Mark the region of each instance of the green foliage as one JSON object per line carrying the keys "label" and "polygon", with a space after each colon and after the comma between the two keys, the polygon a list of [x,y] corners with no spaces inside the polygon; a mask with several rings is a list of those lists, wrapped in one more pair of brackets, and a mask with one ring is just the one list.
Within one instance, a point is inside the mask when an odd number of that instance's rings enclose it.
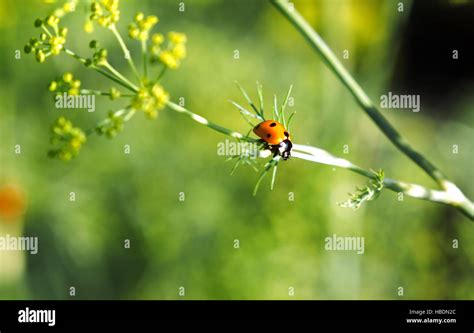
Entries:
{"label": "green foliage", "polygon": [[[68,72],[50,83],[47,90],[56,94],[65,93],[69,95],[85,95],[108,96],[112,100],[123,97],[129,99],[129,105],[124,108],[114,112],[110,112],[106,118],[90,129],[84,131],[78,127],[73,130],[89,136],[93,133],[104,134],[111,139],[123,130],[124,124],[132,118],[136,111],[142,111],[148,118],[153,119],[157,117],[158,111],[164,109],[169,100],[169,94],[160,83],[166,68],[177,69],[186,55],[186,46],[187,38],[185,34],[173,31],[169,32],[167,45],[163,48],[164,36],[156,33],[151,36],[152,45],[148,50],[147,43],[150,38],[150,31],[159,22],[158,17],[153,15],[145,17],[141,11],[135,15],[134,23],[129,25],[129,37],[142,43],[143,73],[138,73],[131,54],[116,27],[120,17],[119,0],[108,0],[106,1],[94,1],[90,6],[90,20],[95,22],[111,31],[116,38],[138,82],[134,83],[132,79],[126,77],[109,62],[109,51],[105,48],[100,48],[98,40],[94,39],[88,43],[88,47],[94,51],[90,58],[83,58],[65,46],[68,29],[59,25],[61,17],[68,13],[74,12],[76,2],[68,2],[62,7],[56,10],[44,20],[36,19],[34,26],[43,30],[39,39],[33,37],[24,48],[25,53],[34,53],[37,60],[41,63],[50,55],[58,55],[62,53],[72,57],[91,69],[131,91],[132,95],[122,93],[114,87],[110,87],[108,92],[88,89],[81,89],[81,81],[75,80],[72,74]],[[57,122],[53,128],[53,143],[63,142],[63,147],[50,150],[48,155],[68,161],[77,156],[81,145],[86,141],[82,136],[79,145],[78,138],[71,139],[69,134],[59,133],[60,129]],[[155,79],[148,78],[147,62],[162,65]],[[62,116],[61,121],[70,122]]]}
{"label": "green foliage", "polygon": [[[22,60],[13,59],[11,51],[18,48],[18,40],[28,40],[34,17],[54,7],[39,1],[12,2],[7,11],[0,11],[0,28],[3,32],[0,101],[0,152],[1,156],[0,179],[19,183],[28,195],[27,215],[16,224],[0,222],[0,232],[13,234],[13,228],[23,229],[25,236],[39,236],[40,252],[35,256],[3,251],[0,266],[0,299],[71,299],[67,292],[74,285],[79,299],[474,299],[472,284],[474,241],[472,225],[460,214],[443,205],[412,199],[397,200],[397,194],[387,191],[375,203],[355,212],[336,206],[358,176],[346,170],[293,159],[278,168],[278,181],[270,194],[263,180],[257,196],[251,194],[258,174],[246,167],[229,178],[229,170],[216,155],[215,144],[225,136],[173,112],[160,112],[159,121],[149,122],[141,111],[112,142],[91,135],[75,163],[52,163],[43,158],[48,147],[48,126],[60,113],[71,119],[74,125],[93,125],[107,116],[107,110],[123,109],[131,96],[110,100],[97,97],[97,112],[58,111],[41,87],[67,69],[94,91],[109,92],[110,85],[132,94],[116,82],[97,79],[103,76],[66,57],[49,58],[43,66],[22,53]],[[387,175],[395,173],[401,179],[415,179],[423,186],[431,181],[387,145],[367,117],[358,113],[349,95],[283,19],[266,1],[201,0],[190,7],[186,1],[186,14],[177,11],[176,1],[121,1],[121,20],[131,20],[136,12],[145,9],[160,16],[162,25],[188,33],[190,54],[180,69],[161,82],[176,100],[184,95],[186,107],[245,134],[249,126],[227,101],[228,97],[240,103],[240,94],[231,83],[235,79],[248,88],[258,79],[269,93],[265,102],[265,116],[271,116],[274,91],[282,102],[289,85],[294,84],[295,105],[286,108],[284,113],[299,112],[291,132],[298,143],[316,145],[337,155],[344,144],[350,144],[350,154],[343,156],[366,166],[383,167]],[[360,2],[319,0],[294,2],[296,8],[335,43],[342,38],[352,41],[351,57],[343,62],[375,96],[385,90],[400,39],[401,16],[387,1]],[[471,129],[465,126],[472,118],[472,101],[461,93],[458,122],[415,114],[424,121],[413,121],[408,114],[386,112],[418,147],[447,167],[470,193],[472,155],[463,152],[474,151]],[[114,36],[98,26],[93,35],[84,35],[79,28],[88,15],[82,0],[67,24],[70,28],[67,46],[78,45],[77,53],[89,57],[86,41],[94,39],[109,50],[109,61],[129,77],[133,75],[121,53],[114,49]],[[364,235],[367,247],[364,255],[323,250],[325,237],[333,235]],[[365,22],[376,19],[383,38],[367,47],[357,42],[353,17]],[[460,153],[453,156],[446,142],[459,143]],[[234,61],[229,52],[238,46],[242,58]],[[404,297],[397,296],[397,286],[407,286]],[[75,190],[78,200],[70,202],[66,194]],[[22,154],[14,154],[12,147],[21,143]],[[124,238],[132,240],[130,250],[123,247]],[[350,18],[333,15],[343,8]],[[131,146],[131,155],[123,154],[125,143]],[[180,297],[178,287],[186,286],[186,296]],[[232,247],[234,238],[240,240],[240,249]],[[288,296],[288,287],[295,287],[295,296]],[[186,194],[186,201],[177,200],[181,191]],[[118,26],[125,38],[127,25]],[[453,239],[459,240],[459,248],[452,248]],[[355,16],[361,6],[366,15]],[[376,8],[361,5],[378,3]],[[289,192],[294,193],[294,201],[289,200]]]}
{"label": "green foliage", "polygon": [[342,207],[346,208],[350,208],[356,210],[365,202],[371,201],[377,199],[384,186],[384,171],[380,169],[378,172],[372,170],[373,178],[369,181],[367,185],[361,188],[356,186],[356,192],[353,194],[349,193],[350,197],[347,201],[339,204]]}
{"label": "green foliage", "polygon": [[[264,107],[263,86],[257,82],[257,91],[259,102],[259,107],[257,107],[243,87],[237,82],[235,82],[243,96],[253,111],[253,113],[239,104],[231,100],[230,102],[236,107],[243,118],[251,127],[250,131],[252,131],[255,126],[248,117],[256,118],[260,122],[265,120]],[[276,178],[278,168],[278,164],[281,160],[280,156],[273,156],[266,162],[260,175],[254,187],[253,193],[254,197],[257,193],[262,181],[269,172],[273,169],[270,188],[273,190]],[[283,103],[279,109],[276,96],[274,95],[273,119],[282,123],[286,127],[290,122],[293,117],[294,113],[286,120],[284,112],[291,94],[292,86],[290,86]],[[250,164],[245,156],[239,156],[236,163],[233,168],[232,173],[237,169],[237,167],[243,164],[249,164],[253,167],[255,167],[255,163]],[[259,149],[269,151],[267,145],[261,140],[259,140]]]}

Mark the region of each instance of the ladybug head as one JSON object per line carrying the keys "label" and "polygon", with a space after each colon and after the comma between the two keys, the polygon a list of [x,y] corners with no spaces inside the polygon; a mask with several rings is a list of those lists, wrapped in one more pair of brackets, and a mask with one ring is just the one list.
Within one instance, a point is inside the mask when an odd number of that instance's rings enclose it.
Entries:
{"label": "ladybug head", "polygon": [[279,152],[283,160],[287,160],[291,155],[292,144],[290,140],[289,139],[285,139],[287,140],[282,141],[279,146]]}

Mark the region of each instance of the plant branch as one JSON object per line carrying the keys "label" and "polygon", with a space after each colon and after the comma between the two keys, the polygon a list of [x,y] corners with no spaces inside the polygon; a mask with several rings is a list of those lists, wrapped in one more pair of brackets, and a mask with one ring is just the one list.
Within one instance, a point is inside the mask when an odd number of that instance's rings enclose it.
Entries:
{"label": "plant branch", "polygon": [[[357,173],[371,179],[375,177],[374,173],[359,166],[349,161],[335,156],[322,149],[304,145],[293,144],[293,148],[292,157],[298,158],[317,163],[340,167]],[[456,198],[451,196],[447,191],[433,190],[417,184],[408,183],[388,178],[384,178],[384,186],[389,189],[396,192],[401,193],[414,198],[456,206],[457,202]],[[470,217],[469,211],[467,209],[464,213],[469,217]]]}
{"label": "plant branch", "polygon": [[111,31],[112,31],[119,43],[122,49],[125,58],[129,64],[134,74],[137,78],[140,83],[140,76],[134,63],[129,50],[120,34],[115,25],[116,24],[114,24],[109,27]]}
{"label": "plant branch", "polygon": [[[81,89],[80,92],[80,94],[93,95],[108,96],[112,96],[113,95],[109,92],[100,91],[96,90],[86,89]],[[132,94],[128,94],[120,93],[120,96],[118,97],[124,97],[126,98],[133,97],[136,95]]]}
{"label": "plant branch", "polygon": [[[448,191],[444,191],[429,189],[420,185],[408,183],[388,178],[384,178],[384,187],[398,193],[403,193],[408,196],[419,199],[446,204],[457,208],[470,219],[474,219],[474,210],[472,205],[465,201],[460,201],[459,197]],[[335,156],[324,150],[319,148],[293,143],[292,157],[301,159],[316,163],[324,164],[342,168],[349,170],[371,179],[374,179],[374,173],[356,165],[349,161]],[[221,133],[243,141],[256,143],[257,140],[218,125],[199,115],[175,103],[168,101],[166,105],[173,110],[187,116],[194,121],[209,128]],[[269,154],[262,153],[258,156],[264,158],[270,157]]]}
{"label": "plant branch", "polygon": [[[130,86],[125,82],[124,82],[119,78],[114,76],[103,70],[99,68],[94,65],[89,66],[94,70],[103,75],[109,79],[115,82],[132,91],[132,92],[136,92],[138,91],[134,88]],[[65,53],[71,56],[82,63],[85,64],[87,60],[84,58],[78,55],[72,51],[68,49],[63,49]]]}
{"label": "plant branch", "polygon": [[144,77],[146,80],[147,76],[147,49],[146,51],[147,45],[147,43],[144,39],[141,43],[142,56],[143,60],[143,69]]}
{"label": "plant branch", "polygon": [[107,61],[104,61],[106,62],[102,65],[106,68],[114,75],[128,85],[137,91],[138,91],[138,87],[136,86],[126,78],[117,70]]}
{"label": "plant branch", "polygon": [[198,123],[206,126],[216,131],[240,140],[248,142],[256,142],[257,140],[248,137],[238,132],[233,131],[216,124],[199,115],[194,113],[179,105],[168,100],[167,105],[169,107],[175,111],[183,114],[187,116],[193,120]]}
{"label": "plant branch", "polygon": [[340,80],[353,96],[359,105],[393,144],[404,154],[407,156],[427,173],[430,177],[434,179],[446,193],[449,193],[450,199],[454,200],[452,205],[455,205],[472,219],[474,215],[474,205],[453,182],[449,181],[444,174],[421,154],[411,147],[408,143],[380,112],[362,88],[349,73],[326,43],[300,14],[289,4],[288,0],[269,0],[289,21],[302,35],[321,57],[328,67]]}

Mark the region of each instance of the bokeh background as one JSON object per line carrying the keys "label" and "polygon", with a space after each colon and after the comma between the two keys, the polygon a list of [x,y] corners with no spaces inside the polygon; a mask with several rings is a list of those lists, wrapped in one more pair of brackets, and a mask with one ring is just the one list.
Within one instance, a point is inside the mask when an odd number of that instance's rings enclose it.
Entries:
{"label": "bokeh background", "polygon": [[[0,221],[0,234],[39,236],[39,254],[0,251],[0,299],[70,299],[69,287],[76,287],[76,299],[474,299],[474,224],[452,208],[408,198],[398,202],[397,194],[386,190],[379,198],[354,212],[336,205],[367,180],[348,171],[292,159],[281,165],[274,191],[270,191],[268,178],[254,198],[251,193],[258,174],[246,167],[229,176],[233,165],[217,154],[217,144],[228,138],[167,109],[156,120],[149,120],[138,113],[115,140],[91,136],[77,159],[67,163],[47,158],[50,125],[60,114],[87,128],[118,107],[124,102],[97,99],[96,112],[58,110],[46,88],[50,81],[68,70],[82,80],[83,87],[106,90],[110,83],[64,55],[39,64],[25,53],[17,60],[15,54],[37,32],[32,21],[46,15],[63,2],[0,0],[0,186],[17,204],[11,216],[4,213]],[[356,104],[350,95],[303,39],[267,1],[241,0],[207,0],[185,1],[185,12],[178,11],[179,0],[155,1],[122,1],[119,29],[124,36],[136,11],[160,16],[155,32],[180,31],[188,35],[188,56],[178,71],[168,71],[163,83],[175,101],[184,96],[188,108],[224,126],[247,133],[248,126],[227,100],[244,101],[233,82],[237,80],[255,97],[255,81],[262,82],[267,106],[275,92],[282,99],[290,84],[294,85],[293,141],[318,146],[368,168],[384,169],[387,176],[432,187],[436,186],[416,165],[394,148]],[[405,1],[295,0],[295,5],[340,57],[347,48],[351,55],[343,62],[376,103],[388,91],[404,94],[421,94],[421,113],[389,108],[381,111],[403,135],[473,198],[473,94],[472,51],[474,6],[472,1]],[[129,69],[112,34],[97,25],[92,36],[82,31],[88,5],[82,1],[74,13],[63,20],[69,28],[68,46],[80,54],[88,54],[87,42],[95,38],[108,48],[112,63],[130,76]],[[332,235],[365,237],[365,254],[324,251],[324,239]],[[138,54],[139,44],[126,38],[133,54]],[[452,60],[452,49],[459,50],[459,60]],[[125,144],[131,145],[131,154],[123,154]],[[69,201],[69,192],[76,192],[76,202]],[[131,249],[124,249],[124,239],[131,240]],[[178,296],[179,287],[185,287],[185,297]],[[399,287],[404,287],[404,297],[397,296]],[[349,145],[349,154],[343,155],[343,145]],[[240,249],[233,248],[235,239],[240,240]],[[15,145],[21,145],[21,154],[15,154]],[[179,192],[185,192],[185,201],[179,201]],[[295,201],[288,201],[289,191],[294,193]],[[454,238],[459,241],[459,249],[452,246]],[[239,50],[240,58],[234,59],[234,50]],[[459,153],[453,154],[453,145],[458,145]],[[295,296],[287,294],[290,287],[294,288]],[[401,1],[405,11],[397,11]]]}

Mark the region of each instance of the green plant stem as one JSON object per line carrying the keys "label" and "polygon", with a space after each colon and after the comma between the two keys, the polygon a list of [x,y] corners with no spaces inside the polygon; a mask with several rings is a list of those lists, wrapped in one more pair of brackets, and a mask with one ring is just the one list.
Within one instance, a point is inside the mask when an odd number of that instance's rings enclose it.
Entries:
{"label": "green plant stem", "polygon": [[141,43],[142,54],[143,60],[143,66],[144,78],[147,78],[147,53],[146,49],[147,47],[147,43],[144,39]]}
{"label": "green plant stem", "polygon": [[111,31],[112,31],[119,43],[122,49],[125,58],[129,64],[134,74],[137,78],[140,83],[141,79],[136,67],[131,56],[130,50],[128,48],[122,38],[115,25],[116,24],[114,24],[109,27]]}
{"label": "green plant stem", "polygon": [[[113,95],[109,92],[105,92],[96,90],[85,89],[81,89],[80,92],[80,94],[84,94],[105,96],[109,96]],[[120,96],[118,97],[125,97],[127,98],[136,96],[133,94],[128,94],[120,93]]]}
{"label": "green plant stem", "polygon": [[206,126],[216,131],[232,137],[243,141],[250,142],[256,142],[256,140],[248,137],[238,132],[233,131],[216,124],[199,115],[194,113],[179,105],[168,100],[167,106],[173,110],[187,116],[193,120],[198,123]]}
{"label": "green plant stem", "polygon": [[167,66],[163,64],[163,66],[158,75],[156,79],[155,78],[155,82],[159,82],[161,78],[162,78],[165,73],[167,69]]}
{"label": "green plant stem", "polygon": [[109,79],[117,83],[131,91],[135,93],[138,91],[136,88],[130,86],[125,82],[124,82],[118,78],[111,74],[95,66],[91,66],[94,70],[103,75]]}
{"label": "green plant stem", "polygon": [[[453,195],[452,192],[439,190],[430,189],[420,185],[404,182],[389,178],[384,178],[384,186],[391,190],[414,198],[446,204],[454,207],[470,219],[474,220],[474,207],[467,202],[460,203],[457,195]],[[349,170],[371,179],[375,177],[374,173],[355,164],[347,160],[337,157],[322,149],[305,145],[293,144],[292,157],[298,158],[316,163],[324,164],[342,168]]]}
{"label": "green plant stem", "polygon": [[[113,112],[114,117],[115,116],[123,116],[124,123],[130,120],[136,112],[136,110],[131,108],[132,107],[128,106],[122,109]],[[85,133],[88,136],[92,134],[96,133],[96,129],[107,124],[111,121],[108,117],[100,122],[95,126],[86,130]]]}
{"label": "green plant stem", "polygon": [[[99,68],[94,65],[91,65],[90,68],[91,68],[109,79],[126,88],[132,91],[133,92],[137,92],[138,90],[130,86],[125,82],[124,83],[121,79],[114,76]],[[84,64],[86,63],[86,59],[82,57],[81,57],[72,51],[68,49],[63,49],[64,52]]]}
{"label": "green plant stem", "polygon": [[107,61],[104,61],[106,62],[102,65],[106,68],[114,75],[121,80],[127,84],[134,89],[138,91],[138,87],[131,82],[126,78],[117,70]]}
{"label": "green plant stem", "polygon": [[290,9],[288,0],[271,0],[271,2],[295,27],[300,32],[313,48],[317,51],[329,68],[340,80],[346,87],[356,100],[360,106],[376,124],[394,145],[417,164],[442,186],[443,182],[446,178],[438,169],[419,153],[414,150],[408,143],[378,110],[368,96],[361,87],[354,79],[325,42],[295,9]]}
{"label": "green plant stem", "polygon": [[380,112],[362,88],[354,79],[325,42],[299,13],[294,8],[290,6],[288,0],[269,0],[289,21],[303,36],[307,41],[318,53],[329,68],[340,80],[353,96],[359,105],[367,114],[394,145],[420,167],[443,188],[445,192],[449,193],[450,197],[455,199],[456,205],[463,211],[467,211],[472,220],[473,210],[473,204],[454,183],[448,180],[444,174],[421,154],[412,148],[408,143]]}
{"label": "green plant stem", "polygon": [[50,38],[53,37],[53,36],[47,27],[43,24],[42,23],[41,27]]}

